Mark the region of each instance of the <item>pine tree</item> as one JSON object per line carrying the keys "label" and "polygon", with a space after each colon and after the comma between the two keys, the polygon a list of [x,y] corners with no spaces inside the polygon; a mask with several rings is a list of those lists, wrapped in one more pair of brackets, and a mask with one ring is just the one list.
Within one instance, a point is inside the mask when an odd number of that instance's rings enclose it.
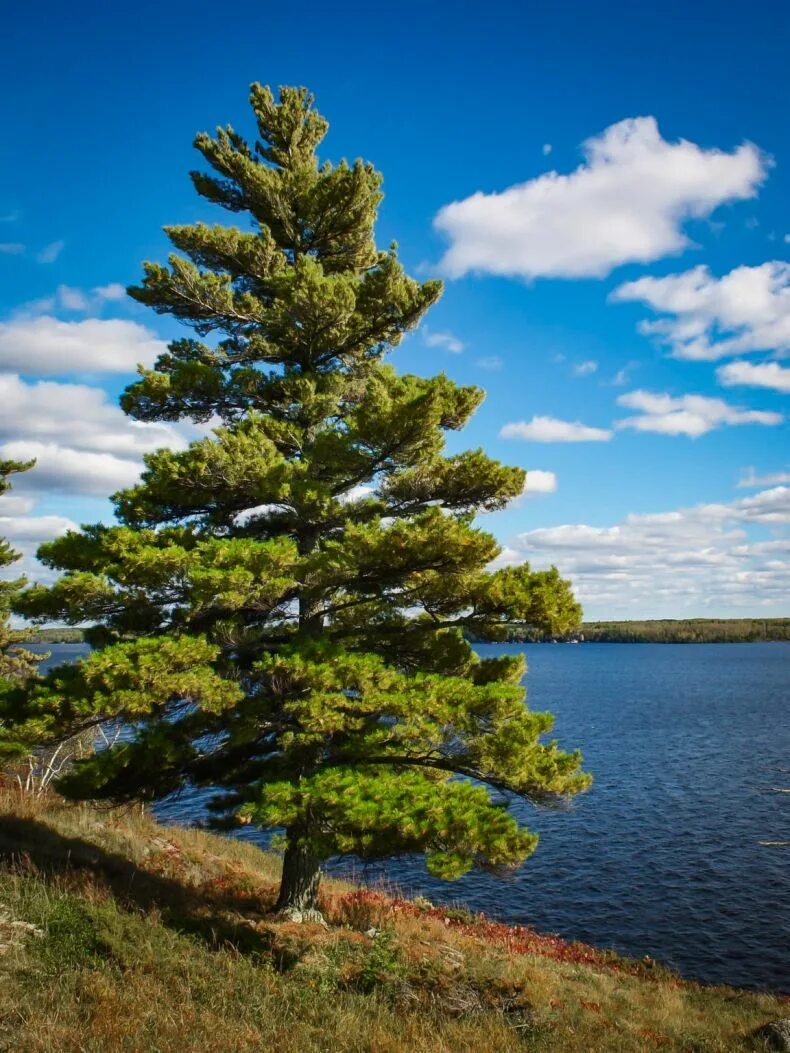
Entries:
{"label": "pine tree", "polygon": [[[0,683],[8,683],[33,675],[40,657],[19,646],[28,634],[11,628],[10,617],[12,603],[25,583],[25,579],[21,578],[0,580]],[[33,462],[18,462],[7,460],[0,462],[0,495],[8,491],[11,485],[9,478],[14,474],[26,471],[33,466]],[[0,569],[10,566],[19,559],[19,555],[4,538],[0,537]]]}
{"label": "pine tree", "polygon": [[463,635],[496,641],[513,622],[561,633],[577,626],[581,611],[557,571],[533,572],[526,566],[488,571],[499,550],[494,538],[474,525],[474,514],[501,508],[523,491],[524,471],[493,462],[480,450],[446,456],[443,436],[463,427],[484,397],[478,388],[397,373],[383,360],[440,296],[440,282],[416,282],[404,273],[395,249],[377,250],[373,235],[382,179],[369,163],[319,163],[316,151],[328,128],[305,89],[251,87],[259,138],[252,146],[230,127],[194,140],[211,171],[191,173],[200,196],[243,218],[243,227],[196,224],[165,228],[176,251],[165,265],[146,263],[143,283],[128,291],[139,302],[191,326],[123,395],[122,406],[137,421],[186,420],[215,426],[185,451],[149,454],[140,484],[115,496],[119,525],[87,527],[44,546],[39,558],[64,574],[54,586],[29,589],[21,608],[31,617],[95,623],[88,635],[96,650],[78,666],[57,670],[30,691],[14,717],[21,734],[62,735],[119,717],[134,729],[134,737],[77,764],[59,787],[74,798],[157,799],[188,784],[215,788],[216,817],[286,830],[279,908],[297,918],[315,912],[321,861],[346,852],[368,859],[409,852],[425,853],[431,872],[452,879],[474,866],[509,867],[528,857],[538,840],[507,811],[512,794],[536,802],[586,788],[579,757],[543,740],[553,719],[525,708],[522,657],[478,658]]}

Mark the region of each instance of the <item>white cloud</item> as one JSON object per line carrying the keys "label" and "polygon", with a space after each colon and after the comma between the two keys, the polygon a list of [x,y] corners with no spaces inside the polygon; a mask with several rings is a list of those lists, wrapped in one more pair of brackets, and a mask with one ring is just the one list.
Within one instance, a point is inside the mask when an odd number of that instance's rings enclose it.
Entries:
{"label": "white cloud", "polygon": [[109,495],[118,488],[133,484],[139,474],[143,454],[163,446],[178,448],[185,446],[185,436],[171,425],[133,421],[108,400],[103,390],[85,385],[41,381],[29,384],[14,375],[0,375],[0,403],[4,411],[0,419],[0,456],[23,460],[37,457],[36,467],[14,479],[14,493],[36,492],[51,489],[77,494]]}
{"label": "white cloud", "polygon": [[64,321],[45,315],[37,318],[17,318],[0,324],[0,370],[22,372],[28,374],[62,374],[70,372],[94,372],[125,373],[134,372],[139,362],[149,367],[167,347],[151,330],[133,321],[111,319],[103,320],[92,318],[79,321]]}
{"label": "white cloud", "polygon": [[35,504],[35,500],[29,497],[24,497],[7,492],[0,495],[0,517],[23,516],[28,514],[33,508]]}
{"label": "white cloud", "polygon": [[14,547],[22,551],[32,543],[36,546],[43,541],[49,540],[65,532],[69,529],[76,528],[75,524],[68,518],[56,515],[15,517],[11,516],[0,516],[0,535],[8,539]]}
{"label": "white cloud", "polygon": [[790,521],[790,487],[777,487],[730,503],[699,505],[665,513],[630,515],[612,526],[567,524],[529,531],[511,539],[497,562],[500,566],[528,561],[537,569],[556,564],[563,575],[570,577],[588,619],[627,617],[678,617],[709,614],[752,613],[771,608],[784,615],[790,583],[790,540],[776,532]]}
{"label": "white cloud", "polygon": [[574,376],[578,377],[582,377],[590,375],[594,373],[598,370],[598,363],[593,360],[587,360],[574,365],[572,371]]}
{"label": "white cloud", "polygon": [[688,271],[659,278],[648,276],[622,285],[612,293],[611,300],[644,302],[659,313],[671,316],[641,323],[640,331],[655,336],[670,348],[674,357],[693,360],[713,360],[738,354],[759,351],[790,352],[790,263],[770,261],[754,267],[740,266],[720,278],[713,277],[706,266],[698,266]]}
{"label": "white cloud", "polygon": [[[0,570],[0,578],[13,579],[24,575],[30,580],[45,582],[53,580],[55,576],[53,572],[39,563],[35,556],[40,545],[78,527],[70,518],[59,515],[34,516],[13,513],[8,506],[0,504],[0,537],[7,539],[20,558]],[[0,498],[0,502],[5,501],[6,497]]]}
{"label": "white cloud", "polygon": [[465,348],[465,344],[461,341],[450,332],[444,331],[430,331],[427,326],[422,329],[424,343],[429,347],[437,347],[442,348],[452,353],[461,353]]}
{"label": "white cloud", "polygon": [[65,247],[65,243],[62,239],[50,243],[40,250],[37,254],[36,258],[39,263],[48,264],[55,262]]}
{"label": "white cloud", "polygon": [[574,422],[565,421],[546,416],[535,416],[528,422],[512,422],[503,426],[499,433],[501,438],[513,438],[539,442],[567,442],[608,441],[612,436],[612,431],[586,425],[578,421]]}
{"label": "white cloud", "polygon": [[739,386],[747,386],[771,389],[783,393],[790,393],[790,368],[783,367],[775,362],[767,362],[755,364],[739,360],[720,367],[715,371],[719,383],[726,387]]}
{"label": "white cloud", "polygon": [[556,474],[551,471],[536,469],[528,469],[524,489],[524,495],[529,496],[536,494],[555,493],[558,487]]}
{"label": "white cloud", "polygon": [[108,301],[116,301],[123,300],[126,296],[126,288],[120,283],[115,282],[96,287],[91,291],[103,300]]}
{"label": "white cloud", "polygon": [[0,457],[21,460],[35,459],[36,463],[23,483],[16,484],[32,487],[39,492],[56,492],[107,497],[119,489],[132,486],[138,481],[142,465],[139,461],[128,460],[109,453],[89,452],[83,449],[75,449],[53,443],[44,443],[22,440],[13,442],[0,443]]}
{"label": "white cloud", "polygon": [[551,143],[545,143],[542,147],[542,152],[544,156],[548,156],[552,151],[553,148]]}
{"label": "white cloud", "polygon": [[497,193],[478,193],[443,207],[434,219],[435,228],[449,239],[450,245],[442,260],[442,269],[452,278],[475,272],[531,279],[537,277],[601,277],[626,262],[648,262],[685,249],[690,243],[682,228],[687,219],[709,216],[722,203],[753,197],[766,175],[767,161],[756,147],[746,142],[731,153],[701,147],[684,139],[673,144],[663,139],[653,116],[621,120],[584,144],[585,162],[569,175],[550,172]]}
{"label": "white cloud", "polygon": [[26,303],[13,313],[16,318],[25,318],[58,310],[70,312],[84,313],[98,311],[108,302],[118,302],[126,297],[126,289],[119,283],[111,283],[88,290],[62,284],[58,286],[52,295]]}
{"label": "white cloud", "polygon": [[364,484],[357,484],[343,494],[339,495],[338,500],[344,503],[348,503],[358,501],[375,495],[375,487]]}
{"label": "white cloud", "polygon": [[0,254],[13,255],[22,255],[25,251],[25,246],[23,243],[15,242],[5,242],[0,244]]}
{"label": "white cloud", "polygon": [[758,475],[755,471],[754,467],[750,467],[744,470],[737,484],[738,488],[747,488],[767,486],[770,487],[781,485],[790,484],[790,471],[783,471]]}
{"label": "white cloud", "polygon": [[[126,416],[118,406],[108,402],[107,395],[102,389],[86,385],[39,381],[28,384],[16,375],[0,375],[0,404],[4,407],[0,422],[0,438],[13,441],[21,438],[38,441],[67,442],[71,447],[138,459],[145,453],[161,446],[179,444],[178,432],[170,425],[135,421]],[[20,476],[16,482],[22,482],[26,476]]]}
{"label": "white cloud", "polygon": [[670,435],[683,435],[698,437],[716,428],[727,425],[757,424],[770,426],[780,424],[783,419],[781,414],[773,412],[743,409],[719,399],[696,395],[685,395],[674,397],[668,394],[637,390],[618,397],[617,403],[622,406],[639,411],[639,415],[618,420],[614,426],[619,429],[627,428]]}

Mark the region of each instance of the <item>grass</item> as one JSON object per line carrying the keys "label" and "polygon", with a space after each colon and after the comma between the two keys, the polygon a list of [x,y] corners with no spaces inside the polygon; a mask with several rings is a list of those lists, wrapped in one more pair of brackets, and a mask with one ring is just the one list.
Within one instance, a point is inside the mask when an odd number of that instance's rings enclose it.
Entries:
{"label": "grass", "polygon": [[51,798],[35,801],[0,787],[0,1049],[22,1053],[372,1053],[496,1053],[660,1050],[705,1053],[768,1048],[752,1033],[765,1022],[787,1014],[787,1002],[773,996],[685,982],[651,962],[638,962],[470,915],[326,880],[323,906],[329,927],[276,922],[271,916],[279,870],[278,858],[249,845],[199,831],[161,827],[136,812],[100,811]]}

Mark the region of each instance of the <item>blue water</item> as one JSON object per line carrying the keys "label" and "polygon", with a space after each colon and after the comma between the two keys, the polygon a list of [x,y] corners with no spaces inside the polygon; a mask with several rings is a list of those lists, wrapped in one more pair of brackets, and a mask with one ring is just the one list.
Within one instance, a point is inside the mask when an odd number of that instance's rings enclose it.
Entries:
{"label": "blue water", "polygon": [[[423,893],[436,902],[458,902],[501,918],[640,957],[648,954],[700,980],[790,990],[790,847],[766,846],[761,841],[790,841],[790,794],[771,792],[772,788],[790,788],[789,645],[759,643],[698,645],[481,645],[485,654],[527,652],[529,706],[556,714],[555,734],[562,746],[582,748],[595,787],[566,809],[547,811],[519,805],[519,816],[542,836],[537,852],[518,872],[504,879],[476,872],[450,885],[431,878],[418,858],[400,859],[362,873],[371,881],[381,877],[413,894]],[[159,805],[159,814],[168,821],[189,822],[201,818],[202,799],[188,796]],[[76,649],[52,646],[54,660]]]}

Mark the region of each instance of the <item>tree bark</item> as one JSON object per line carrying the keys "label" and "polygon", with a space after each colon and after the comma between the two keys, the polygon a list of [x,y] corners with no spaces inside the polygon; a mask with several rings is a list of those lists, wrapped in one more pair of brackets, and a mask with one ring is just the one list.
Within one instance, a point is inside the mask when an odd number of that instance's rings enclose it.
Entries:
{"label": "tree bark", "polygon": [[311,850],[303,829],[289,829],[287,833],[287,846],[284,856],[281,883],[275,911],[291,920],[324,922],[318,907],[318,892],[320,881],[320,867],[318,859]]}

